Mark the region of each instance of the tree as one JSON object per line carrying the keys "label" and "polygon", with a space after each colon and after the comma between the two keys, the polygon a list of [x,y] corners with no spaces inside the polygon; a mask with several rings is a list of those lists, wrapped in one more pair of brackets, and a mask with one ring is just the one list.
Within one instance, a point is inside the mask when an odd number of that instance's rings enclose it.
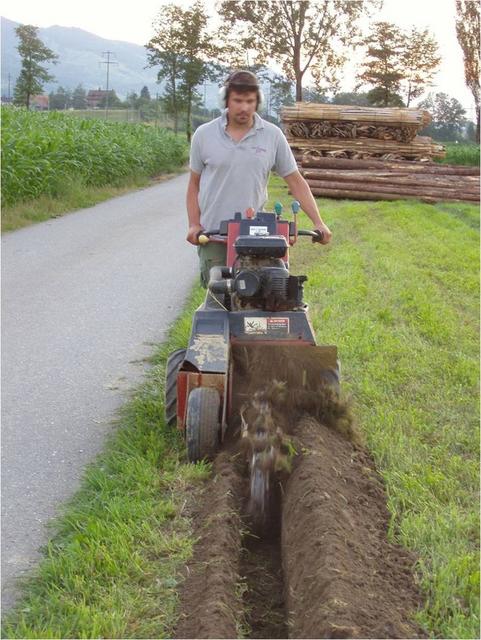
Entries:
{"label": "tree", "polygon": [[402,83],[405,87],[406,102],[406,106],[409,107],[412,100],[421,96],[425,91],[426,85],[431,84],[434,76],[441,61],[437,42],[427,29],[419,31],[413,26],[410,31],[405,34],[404,41],[401,51],[401,63],[403,70],[403,76]]}
{"label": "tree", "polygon": [[201,2],[197,0],[191,7],[185,10],[173,4],[166,5],[161,8],[155,25],[156,33],[146,46],[148,53],[149,67],[159,66],[158,81],[166,79],[163,101],[169,113],[174,116],[175,130],[177,131],[179,114],[185,110],[187,122],[187,137],[190,142],[191,134],[191,115],[193,102],[201,97],[195,88],[206,80],[215,80],[219,74],[219,70],[211,62],[218,56],[219,50],[208,30],[208,17]]}
{"label": "tree", "polygon": [[[121,101],[114,90],[110,90],[105,93],[104,97],[99,101],[98,106],[100,108],[106,108],[108,104],[108,108],[118,108],[123,106]],[[108,102],[107,100],[108,97]]]}
{"label": "tree", "polygon": [[431,136],[437,140],[442,141],[449,141],[458,140],[464,137],[464,129],[467,123],[465,116],[466,112],[462,105],[456,98],[448,96],[446,93],[441,92],[434,94],[429,93],[425,100],[419,103],[418,108],[425,109],[429,111],[432,117],[432,121],[430,125],[423,130],[423,134]]}
{"label": "tree", "polygon": [[140,93],[140,98],[145,101],[150,101],[151,99],[150,93],[148,88],[147,86],[143,86]]}
{"label": "tree", "polygon": [[387,22],[378,22],[374,24],[372,33],[364,39],[363,43],[367,48],[366,61],[362,64],[363,70],[358,76],[362,84],[367,84],[375,86],[372,90],[368,92],[368,100],[371,105],[386,107],[391,106],[402,106],[402,101],[399,94],[403,77],[403,71],[401,65],[402,39],[400,30],[397,26]]}
{"label": "tree", "polygon": [[280,112],[283,106],[288,106],[294,104],[293,89],[292,82],[280,75],[277,74],[271,79],[269,87],[268,114],[272,111],[278,120],[280,119]]}
{"label": "tree", "polygon": [[328,103],[329,99],[324,91],[319,91],[317,87],[309,87],[304,88],[303,97],[304,101],[308,102],[319,103]]}
{"label": "tree", "polygon": [[49,110],[64,110],[70,107],[72,102],[72,96],[71,91],[60,86],[59,85],[56,92],[51,92],[49,95]]}
{"label": "tree", "polygon": [[335,83],[340,70],[345,61],[345,53],[348,47],[352,46],[359,31],[360,20],[370,9],[381,5],[377,0],[319,0],[315,2],[304,0],[223,0],[219,6],[219,14],[224,20],[224,41],[234,42],[238,50],[241,46],[245,51],[255,50],[258,62],[265,64],[272,60],[282,65],[283,72],[288,79],[295,82],[297,102],[302,100],[303,80],[305,74],[309,69],[319,89],[328,87]]}
{"label": "tree", "polygon": [[480,9],[479,0],[456,0],[456,32],[458,41],[463,51],[465,75],[465,80],[466,84],[471,91],[474,99],[476,111],[476,138],[478,145],[480,141],[480,70],[479,66],[480,46]]}
{"label": "tree", "polygon": [[342,105],[365,106],[369,106],[368,94],[364,92],[340,92],[335,94],[331,100],[332,104]]}
{"label": "tree", "polygon": [[413,99],[422,95],[427,85],[431,83],[441,59],[438,53],[438,45],[434,38],[427,29],[418,31],[414,26],[408,31],[401,30],[397,25],[386,22],[378,22],[374,25],[372,33],[362,42],[367,48],[366,60],[363,64],[363,70],[359,77],[361,84],[373,85],[373,89],[369,92],[368,97],[371,104],[378,106],[409,106]]}
{"label": "tree", "polygon": [[72,93],[72,105],[74,109],[83,109],[87,108],[86,90],[83,88],[82,84],[78,84]]}
{"label": "tree", "polygon": [[50,81],[55,80],[53,76],[49,74],[41,63],[50,62],[56,63],[58,56],[52,51],[44,45],[37,35],[38,28],[31,25],[21,25],[14,30],[19,40],[19,44],[17,48],[21,58],[21,70],[14,89],[14,104],[26,106],[29,110],[31,97],[42,92],[43,84]]}

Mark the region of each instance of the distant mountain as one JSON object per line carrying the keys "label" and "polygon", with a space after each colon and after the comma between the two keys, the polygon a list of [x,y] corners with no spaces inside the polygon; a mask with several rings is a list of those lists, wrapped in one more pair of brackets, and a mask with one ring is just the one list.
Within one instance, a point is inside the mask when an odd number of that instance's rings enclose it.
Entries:
{"label": "distant mountain", "polygon": [[[56,77],[54,82],[44,85],[44,92],[48,93],[60,86],[72,89],[81,83],[86,90],[100,88],[105,89],[106,81],[106,65],[101,63],[104,59],[101,54],[106,51],[112,51],[115,55],[111,57],[119,64],[110,65],[110,75],[109,86],[122,98],[132,91],[139,93],[143,86],[147,86],[152,96],[161,91],[161,85],[156,83],[156,69],[146,69],[147,57],[145,47],[121,41],[105,39],[78,28],[70,28],[58,26],[52,26],[47,28],[40,28],[38,34],[43,43],[59,56],[58,64],[49,64],[49,72]],[[13,89],[21,67],[20,58],[17,50],[18,40],[14,30],[20,24],[1,16],[1,95],[8,96],[8,77],[10,73],[10,95],[13,95]]]}

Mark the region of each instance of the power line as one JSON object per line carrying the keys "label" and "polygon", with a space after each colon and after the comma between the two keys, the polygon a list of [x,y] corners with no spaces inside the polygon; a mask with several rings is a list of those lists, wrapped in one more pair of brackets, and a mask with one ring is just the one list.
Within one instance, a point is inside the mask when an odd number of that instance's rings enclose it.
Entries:
{"label": "power line", "polygon": [[106,64],[106,94],[105,113],[106,118],[108,113],[109,93],[109,75],[110,65],[117,64],[119,63],[110,59],[110,55],[115,55],[112,51],[108,51],[101,53],[107,59],[99,63],[102,64]]}

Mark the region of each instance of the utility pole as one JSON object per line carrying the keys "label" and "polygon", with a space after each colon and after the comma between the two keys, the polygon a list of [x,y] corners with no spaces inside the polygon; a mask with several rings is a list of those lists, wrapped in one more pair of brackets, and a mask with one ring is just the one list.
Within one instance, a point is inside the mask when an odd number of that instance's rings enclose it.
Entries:
{"label": "utility pole", "polygon": [[110,56],[115,55],[112,51],[107,51],[102,53],[103,57],[107,59],[103,61],[99,64],[106,64],[106,92],[105,115],[106,120],[108,115],[109,95],[109,73],[110,65],[115,64],[119,64],[115,61],[110,59]]}
{"label": "utility pole", "polygon": [[11,92],[11,75],[12,74],[8,73],[8,101],[10,104]]}

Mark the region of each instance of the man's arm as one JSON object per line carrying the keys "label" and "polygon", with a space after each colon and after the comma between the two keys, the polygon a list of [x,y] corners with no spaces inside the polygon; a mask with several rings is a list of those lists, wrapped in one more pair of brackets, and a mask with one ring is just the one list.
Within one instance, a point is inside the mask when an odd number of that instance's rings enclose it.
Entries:
{"label": "man's arm", "polygon": [[193,171],[191,171],[187,190],[186,201],[189,228],[186,240],[194,245],[198,245],[197,235],[203,228],[200,222],[200,210],[198,202],[198,198],[200,182],[200,174]]}
{"label": "man's arm", "polygon": [[307,183],[298,170],[283,178],[287,184],[294,198],[298,200],[302,209],[308,216],[313,223],[314,227],[323,233],[323,237],[322,244],[326,244],[331,240],[332,234],[328,227],[322,220],[319,214],[318,207]]}

